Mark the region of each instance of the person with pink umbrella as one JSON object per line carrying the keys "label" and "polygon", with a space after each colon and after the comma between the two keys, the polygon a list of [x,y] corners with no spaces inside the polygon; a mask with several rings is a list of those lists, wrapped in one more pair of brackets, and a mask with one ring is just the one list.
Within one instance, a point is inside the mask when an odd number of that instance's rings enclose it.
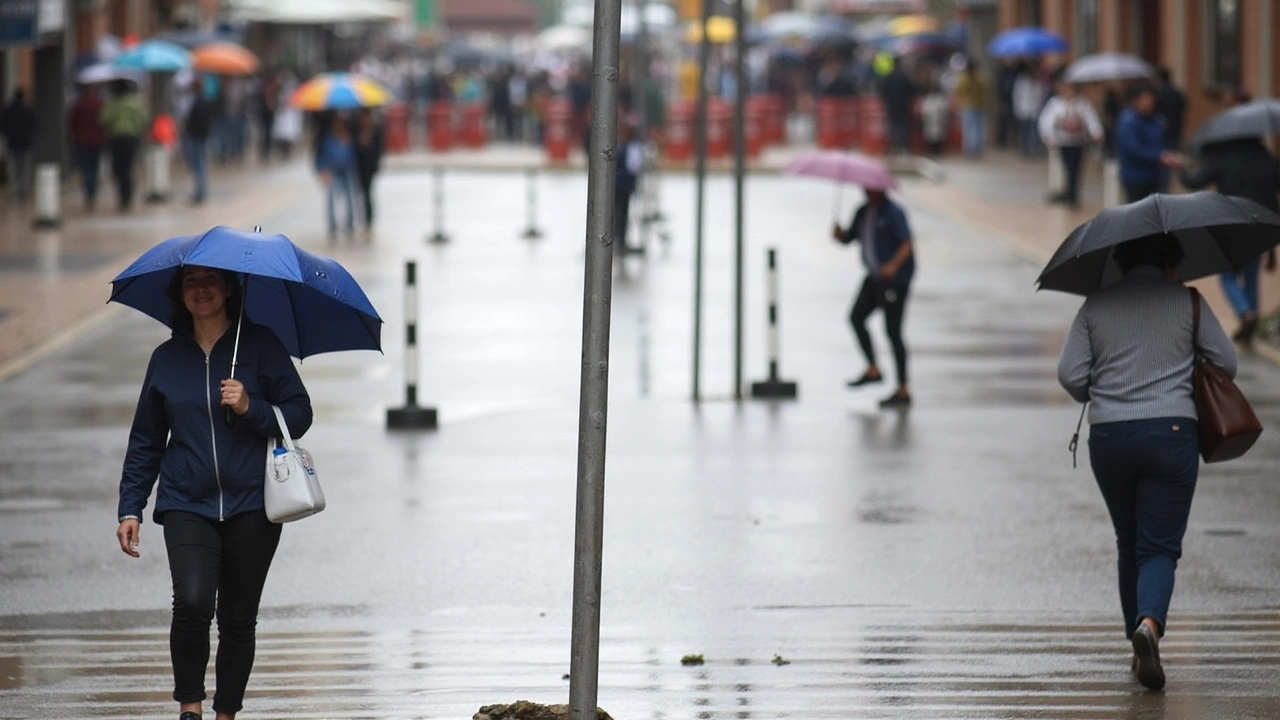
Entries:
{"label": "person with pink umbrella", "polygon": [[910,229],[904,209],[888,197],[887,191],[896,188],[896,181],[880,161],[864,156],[840,152],[824,152],[800,158],[785,169],[788,174],[811,176],[858,184],[865,190],[866,201],[855,213],[847,228],[837,222],[832,229],[834,238],[845,245],[860,240],[863,260],[867,273],[850,312],[850,321],[868,366],[861,376],[848,382],[851,388],[882,382],[884,378],[866,325],[867,318],[877,309],[883,311],[887,335],[892,345],[898,383],[895,392],[880,403],[882,408],[906,408],[911,405],[907,368],[907,351],[902,332],[907,298],[915,269],[915,263]]}

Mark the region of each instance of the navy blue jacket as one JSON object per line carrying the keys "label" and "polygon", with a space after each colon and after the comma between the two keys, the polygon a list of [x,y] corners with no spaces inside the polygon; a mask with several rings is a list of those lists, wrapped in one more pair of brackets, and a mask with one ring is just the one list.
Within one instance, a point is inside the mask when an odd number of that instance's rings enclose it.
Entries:
{"label": "navy blue jacket", "polygon": [[1117,122],[1115,135],[1115,150],[1119,164],[1121,183],[1135,185],[1159,185],[1162,173],[1161,154],[1167,149],[1165,125],[1161,117],[1154,113],[1144,117],[1130,108],[1122,112]]}
{"label": "navy blue jacket", "polygon": [[283,344],[270,329],[246,321],[242,329],[235,376],[244,386],[249,398],[249,411],[228,428],[220,404],[220,382],[230,376],[235,333],[234,324],[207,355],[190,334],[179,331],[154,350],[145,376],[132,427],[121,480],[118,515],[141,517],[154,485],[159,481],[153,520],[162,525],[165,512],[179,510],[218,520],[264,508],[263,488],[267,440],[280,435],[271,404],[280,406],[292,438],[300,437],[312,424],[312,410],[309,396]]}
{"label": "navy blue jacket", "polygon": [[[865,204],[858,208],[849,227],[843,231],[841,241],[847,244],[855,240],[865,242],[873,242],[876,256],[882,264],[890,260],[901,248],[902,244],[911,240],[911,233],[905,213],[901,207],[886,197],[878,208],[873,238],[860,237],[864,217],[869,208]],[[915,269],[915,253],[912,252],[895,277],[891,285],[904,286],[911,282]]]}

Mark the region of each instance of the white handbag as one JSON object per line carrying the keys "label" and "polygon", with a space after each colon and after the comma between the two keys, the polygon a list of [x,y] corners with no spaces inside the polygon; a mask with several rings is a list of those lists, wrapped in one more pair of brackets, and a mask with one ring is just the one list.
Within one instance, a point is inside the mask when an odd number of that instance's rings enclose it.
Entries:
{"label": "white handbag", "polygon": [[280,408],[272,405],[281,435],[281,441],[272,438],[267,447],[264,487],[266,515],[271,522],[283,523],[305,518],[325,509],[326,502],[316,474],[311,454],[306,450],[296,446],[291,438]]}

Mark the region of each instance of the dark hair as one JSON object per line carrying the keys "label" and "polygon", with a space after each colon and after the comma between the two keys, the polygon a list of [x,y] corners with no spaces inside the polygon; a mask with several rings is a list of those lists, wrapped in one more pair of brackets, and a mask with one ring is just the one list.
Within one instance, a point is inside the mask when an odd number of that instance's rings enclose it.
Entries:
{"label": "dark hair", "polygon": [[[183,290],[184,268],[189,266],[181,266],[175,272],[165,291],[171,307],[171,316],[170,327],[176,330],[193,331],[194,323],[191,313],[185,306],[183,299]],[[241,290],[239,280],[234,272],[228,270],[212,268],[222,275],[228,294],[225,306],[225,311],[229,319],[234,321],[240,313],[241,301]]]}
{"label": "dark hair", "polygon": [[1169,84],[1171,81],[1171,72],[1169,68],[1164,66],[1162,66],[1157,69],[1157,75],[1163,84]]}
{"label": "dark hair", "polygon": [[1185,253],[1178,239],[1173,235],[1166,233],[1160,233],[1139,238],[1119,244],[1114,251],[1114,257],[1122,272],[1127,274],[1139,265],[1150,265],[1162,269],[1179,267],[1185,257]]}
{"label": "dark hair", "polygon": [[1157,89],[1150,81],[1139,81],[1129,86],[1127,90],[1127,101],[1132,102],[1146,94],[1157,95]]}

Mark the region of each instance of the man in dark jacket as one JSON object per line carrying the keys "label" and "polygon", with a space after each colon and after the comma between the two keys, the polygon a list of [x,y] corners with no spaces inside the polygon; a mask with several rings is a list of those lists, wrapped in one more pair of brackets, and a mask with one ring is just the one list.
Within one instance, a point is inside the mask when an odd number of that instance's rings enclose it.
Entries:
{"label": "man in dark jacket", "polygon": [[1173,85],[1170,70],[1163,66],[1159,71],[1159,85],[1157,90],[1156,111],[1165,121],[1166,129],[1166,140],[1170,148],[1175,149],[1181,147],[1186,109],[1186,100],[1182,92]]}
{"label": "man in dark jacket", "polygon": [[915,85],[903,68],[901,58],[895,58],[893,69],[882,81],[880,87],[880,94],[885,106],[889,127],[890,149],[899,152],[908,152],[914,102],[917,92]]}
{"label": "man in dark jacket", "polygon": [[201,88],[187,114],[182,141],[185,158],[192,172],[195,184],[191,201],[194,205],[203,203],[207,196],[207,185],[208,143],[218,116],[218,107],[213,97]]}
{"label": "man in dark jacket", "polygon": [[1159,191],[1164,162],[1171,157],[1167,147],[1166,130],[1163,119],[1156,112],[1156,89],[1148,83],[1134,88],[1130,94],[1130,106],[1121,113],[1117,121],[1115,136],[1115,151],[1119,164],[1120,179],[1125,189],[1127,202],[1135,202]]}
{"label": "man in dark jacket", "polygon": [[887,334],[893,347],[898,383],[896,391],[880,403],[884,408],[905,408],[911,404],[907,372],[907,352],[902,333],[905,305],[915,268],[914,256],[910,229],[904,211],[881,190],[867,188],[867,202],[857,210],[848,228],[834,227],[832,236],[845,245],[856,240],[861,242],[863,260],[867,273],[850,314],[850,321],[867,362],[867,369],[861,377],[847,382],[851,388],[881,382],[883,378],[866,325],[867,318],[877,309],[883,309]]}
{"label": "man in dark jacket", "polygon": [[13,93],[11,102],[0,116],[0,133],[5,137],[10,163],[10,179],[14,196],[20,203],[28,198],[31,181],[32,155],[36,131],[36,114],[26,103],[24,90],[20,88]]}
{"label": "man in dark jacket", "polygon": [[86,209],[92,210],[95,204],[101,156],[107,146],[107,134],[99,120],[103,103],[95,87],[91,85],[83,85],[68,115],[68,131],[74,154],[75,162],[82,176]]}
{"label": "man in dark jacket", "polygon": [[629,222],[629,211],[632,198],[637,188],[643,165],[643,146],[636,134],[636,123],[634,119],[623,117],[618,122],[618,149],[616,161],[615,190],[615,247],[623,254],[634,252],[643,252],[643,247],[632,248],[627,241]]}
{"label": "man in dark jacket", "polygon": [[[1204,149],[1197,170],[1189,174],[1184,166],[1180,174],[1180,182],[1189,189],[1199,189],[1212,185],[1220,193],[1249,199],[1273,211],[1280,211],[1280,163],[1257,137],[1209,144]],[[1259,272],[1260,258],[1245,266],[1239,273],[1229,272],[1220,276],[1224,292],[1238,316],[1240,327],[1232,338],[1246,345],[1251,342],[1259,318]],[[1268,255],[1268,270],[1275,268],[1275,251]],[[1183,161],[1179,156],[1170,163],[1182,167]]]}

